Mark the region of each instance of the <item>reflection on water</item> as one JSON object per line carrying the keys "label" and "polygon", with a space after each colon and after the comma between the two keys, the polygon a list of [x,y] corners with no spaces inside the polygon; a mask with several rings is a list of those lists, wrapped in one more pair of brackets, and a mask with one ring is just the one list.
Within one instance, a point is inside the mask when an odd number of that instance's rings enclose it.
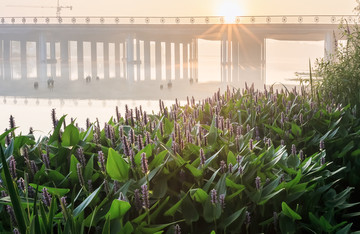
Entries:
{"label": "reflection on water", "polygon": [[[74,118],[79,125],[79,127],[85,128],[87,118],[89,118],[91,122],[95,122],[98,117],[101,126],[113,116],[115,117],[115,107],[118,106],[121,114],[123,117],[125,110],[125,105],[127,104],[129,108],[140,107],[149,114],[153,113],[158,113],[159,109],[159,102],[150,100],[94,100],[60,99],[39,99],[27,98],[3,97],[0,101],[0,108],[1,112],[0,117],[0,133],[7,128],[9,128],[9,119],[10,115],[14,115],[16,126],[20,127],[15,131],[17,133],[28,134],[30,126],[34,129],[36,138],[49,134],[52,128],[51,111],[55,107],[57,119],[63,115],[67,114],[67,123],[69,123],[71,117]],[[173,100],[164,100],[165,106],[170,106],[175,103]]]}

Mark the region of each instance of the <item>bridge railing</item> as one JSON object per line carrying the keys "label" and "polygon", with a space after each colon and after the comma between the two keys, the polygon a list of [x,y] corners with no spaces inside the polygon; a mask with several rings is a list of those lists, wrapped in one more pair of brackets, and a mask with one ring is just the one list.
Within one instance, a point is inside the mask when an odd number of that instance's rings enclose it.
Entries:
{"label": "bridge railing", "polygon": [[0,17],[0,25],[8,25],[15,24],[13,25],[26,24],[38,24],[42,25],[47,24],[85,24],[96,25],[100,24],[109,25],[120,24],[118,25],[131,24],[140,25],[147,24],[157,25],[166,24],[164,25],[173,24],[183,24],[181,25],[192,24],[338,24],[345,20],[347,23],[352,24],[360,22],[360,17],[355,15],[277,15],[275,16],[247,16],[227,17],[219,16],[185,17],[108,17],[49,17]]}

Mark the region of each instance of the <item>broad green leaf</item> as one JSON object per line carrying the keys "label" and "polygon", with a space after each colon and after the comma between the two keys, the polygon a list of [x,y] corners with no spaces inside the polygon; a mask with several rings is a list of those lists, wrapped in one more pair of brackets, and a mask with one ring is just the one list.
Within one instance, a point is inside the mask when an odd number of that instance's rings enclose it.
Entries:
{"label": "broad green leaf", "polygon": [[164,216],[173,216],[178,209],[181,204],[187,195],[187,194],[185,195],[175,204],[167,210],[164,214]]}
{"label": "broad green leaf", "polygon": [[195,222],[199,219],[199,215],[196,208],[195,207],[191,199],[187,196],[185,196],[185,198],[183,202],[181,204],[181,209],[186,222],[189,224],[193,222]]}
{"label": "broad green leaf", "polygon": [[130,234],[134,232],[134,229],[131,223],[131,222],[128,221],[124,226],[122,229],[121,228],[119,234]]}
{"label": "broad green leaf", "polygon": [[54,131],[53,132],[53,133],[49,139],[48,144],[50,144],[59,139],[60,130],[65,119],[66,115],[62,116],[59,120],[57,125]]}
{"label": "broad green leaf", "polygon": [[233,152],[229,151],[227,157],[227,164],[231,164],[230,163],[233,165],[236,165],[237,163],[235,155],[234,156]]}
{"label": "broad green leaf", "polygon": [[121,219],[127,212],[131,207],[131,206],[128,202],[116,199],[112,202],[110,209],[106,215],[106,217],[110,216],[110,220],[115,219]]}
{"label": "broad green leaf", "polygon": [[196,168],[190,164],[186,164],[185,166],[191,173],[194,177],[200,177],[202,174],[202,170],[200,170]]}
{"label": "broad green leaf", "polygon": [[[239,210],[238,210],[229,216],[224,219],[220,224],[221,228],[224,229],[230,225],[237,220],[240,216],[245,214],[246,208],[247,207],[244,207]],[[241,225],[240,223],[239,225]]]}
{"label": "broad green leaf", "polygon": [[164,150],[162,151],[158,154],[154,156],[154,158],[149,165],[149,169],[151,170],[151,169],[155,168],[164,162],[164,159],[168,152],[167,150]]}
{"label": "broad green leaf", "polygon": [[70,175],[70,179],[73,184],[77,183],[79,181],[78,178],[77,169],[77,165],[79,162],[77,158],[72,154],[71,156],[70,163],[70,170],[71,174]]}
{"label": "broad green leaf", "polygon": [[208,135],[207,133],[208,142],[211,146],[212,145],[216,142],[218,135],[218,130],[215,125],[216,121],[215,120],[216,117],[214,115],[210,128]]}
{"label": "broad green leaf", "polygon": [[111,233],[110,226],[110,217],[109,215],[106,219],[105,223],[102,230],[102,234],[109,234]]}
{"label": "broad green leaf", "polygon": [[11,200],[13,209],[14,209],[15,214],[18,225],[19,231],[22,233],[26,233],[26,231],[27,227],[25,218],[24,211],[21,206],[19,199],[19,194],[18,196],[17,191],[14,186],[6,160],[3,149],[3,148],[0,144],[0,153],[1,161],[3,165],[3,170],[5,175],[5,179],[8,190]]}
{"label": "broad green leaf", "polygon": [[93,161],[94,155],[92,155],[87,163],[85,167],[84,174],[84,180],[87,181],[91,179],[94,168],[93,170]]}
{"label": "broad green leaf", "polygon": [[199,188],[195,189],[191,189],[190,191],[190,195],[192,199],[196,201],[201,203],[205,202],[208,196],[208,195],[203,189]]}
{"label": "broad green leaf", "polygon": [[286,203],[287,202],[282,202],[282,213],[290,218],[294,220],[300,220],[302,219],[300,215],[290,208]]}
{"label": "broad green leaf", "polygon": [[291,130],[293,134],[293,135],[297,136],[301,136],[302,135],[302,131],[300,127],[294,123],[292,123],[291,126]]}
{"label": "broad green leaf", "polygon": [[29,185],[34,188],[36,189],[38,185],[39,190],[40,192],[43,188],[47,188],[47,189],[50,194],[62,197],[63,196],[69,192],[70,192],[70,189],[64,188],[56,188],[45,186],[34,184],[30,183]]}
{"label": "broad green leaf", "polygon": [[76,146],[80,140],[79,131],[72,123],[65,128],[63,135],[62,133],[62,146]]}
{"label": "broad green leaf", "polygon": [[73,216],[76,217],[90,204],[95,197],[97,197],[98,192],[99,192],[102,187],[102,185],[100,186],[92,193],[78,206],[73,210]]}
{"label": "broad green leaf", "polygon": [[177,223],[178,221],[176,222],[168,223],[166,224],[152,225],[149,227],[140,226],[139,229],[140,233],[153,234],[158,233],[162,233],[165,228],[172,225]]}
{"label": "broad green leaf", "polygon": [[130,167],[128,163],[125,162],[121,155],[111,148],[109,148],[107,160],[106,165],[106,170],[108,174],[112,179],[117,180],[121,182],[123,182],[127,180],[129,175],[129,171]]}

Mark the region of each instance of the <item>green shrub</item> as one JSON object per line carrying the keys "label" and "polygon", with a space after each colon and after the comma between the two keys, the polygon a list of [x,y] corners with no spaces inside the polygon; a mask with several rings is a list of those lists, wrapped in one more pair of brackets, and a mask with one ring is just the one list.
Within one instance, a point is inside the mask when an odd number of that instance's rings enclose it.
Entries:
{"label": "green shrub", "polygon": [[316,69],[320,77],[322,77],[322,82],[319,90],[323,98],[328,98],[337,103],[341,103],[345,106],[348,104],[359,106],[360,100],[360,94],[359,90],[360,86],[360,31],[358,25],[348,26],[344,20],[344,24],[340,26],[341,30],[343,31],[343,35],[341,39],[347,40],[347,44],[337,49],[335,53],[330,55],[330,59],[322,59],[318,61]]}

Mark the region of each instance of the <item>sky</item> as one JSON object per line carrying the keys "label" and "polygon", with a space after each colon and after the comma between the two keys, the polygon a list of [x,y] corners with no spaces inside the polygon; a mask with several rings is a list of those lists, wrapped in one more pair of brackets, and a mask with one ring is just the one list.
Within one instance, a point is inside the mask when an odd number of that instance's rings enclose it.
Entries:
{"label": "sky", "polygon": [[[73,7],[71,11],[68,9],[62,9],[61,16],[205,16],[224,15],[224,12],[229,11],[237,15],[288,15],[341,14],[353,14],[353,10],[356,5],[356,0],[103,0],[99,1],[79,0],[60,0],[60,5]],[[55,16],[56,8],[38,8],[34,6],[56,6],[56,0],[1,0],[0,5],[0,16]],[[14,5],[23,7],[9,7]]]}

